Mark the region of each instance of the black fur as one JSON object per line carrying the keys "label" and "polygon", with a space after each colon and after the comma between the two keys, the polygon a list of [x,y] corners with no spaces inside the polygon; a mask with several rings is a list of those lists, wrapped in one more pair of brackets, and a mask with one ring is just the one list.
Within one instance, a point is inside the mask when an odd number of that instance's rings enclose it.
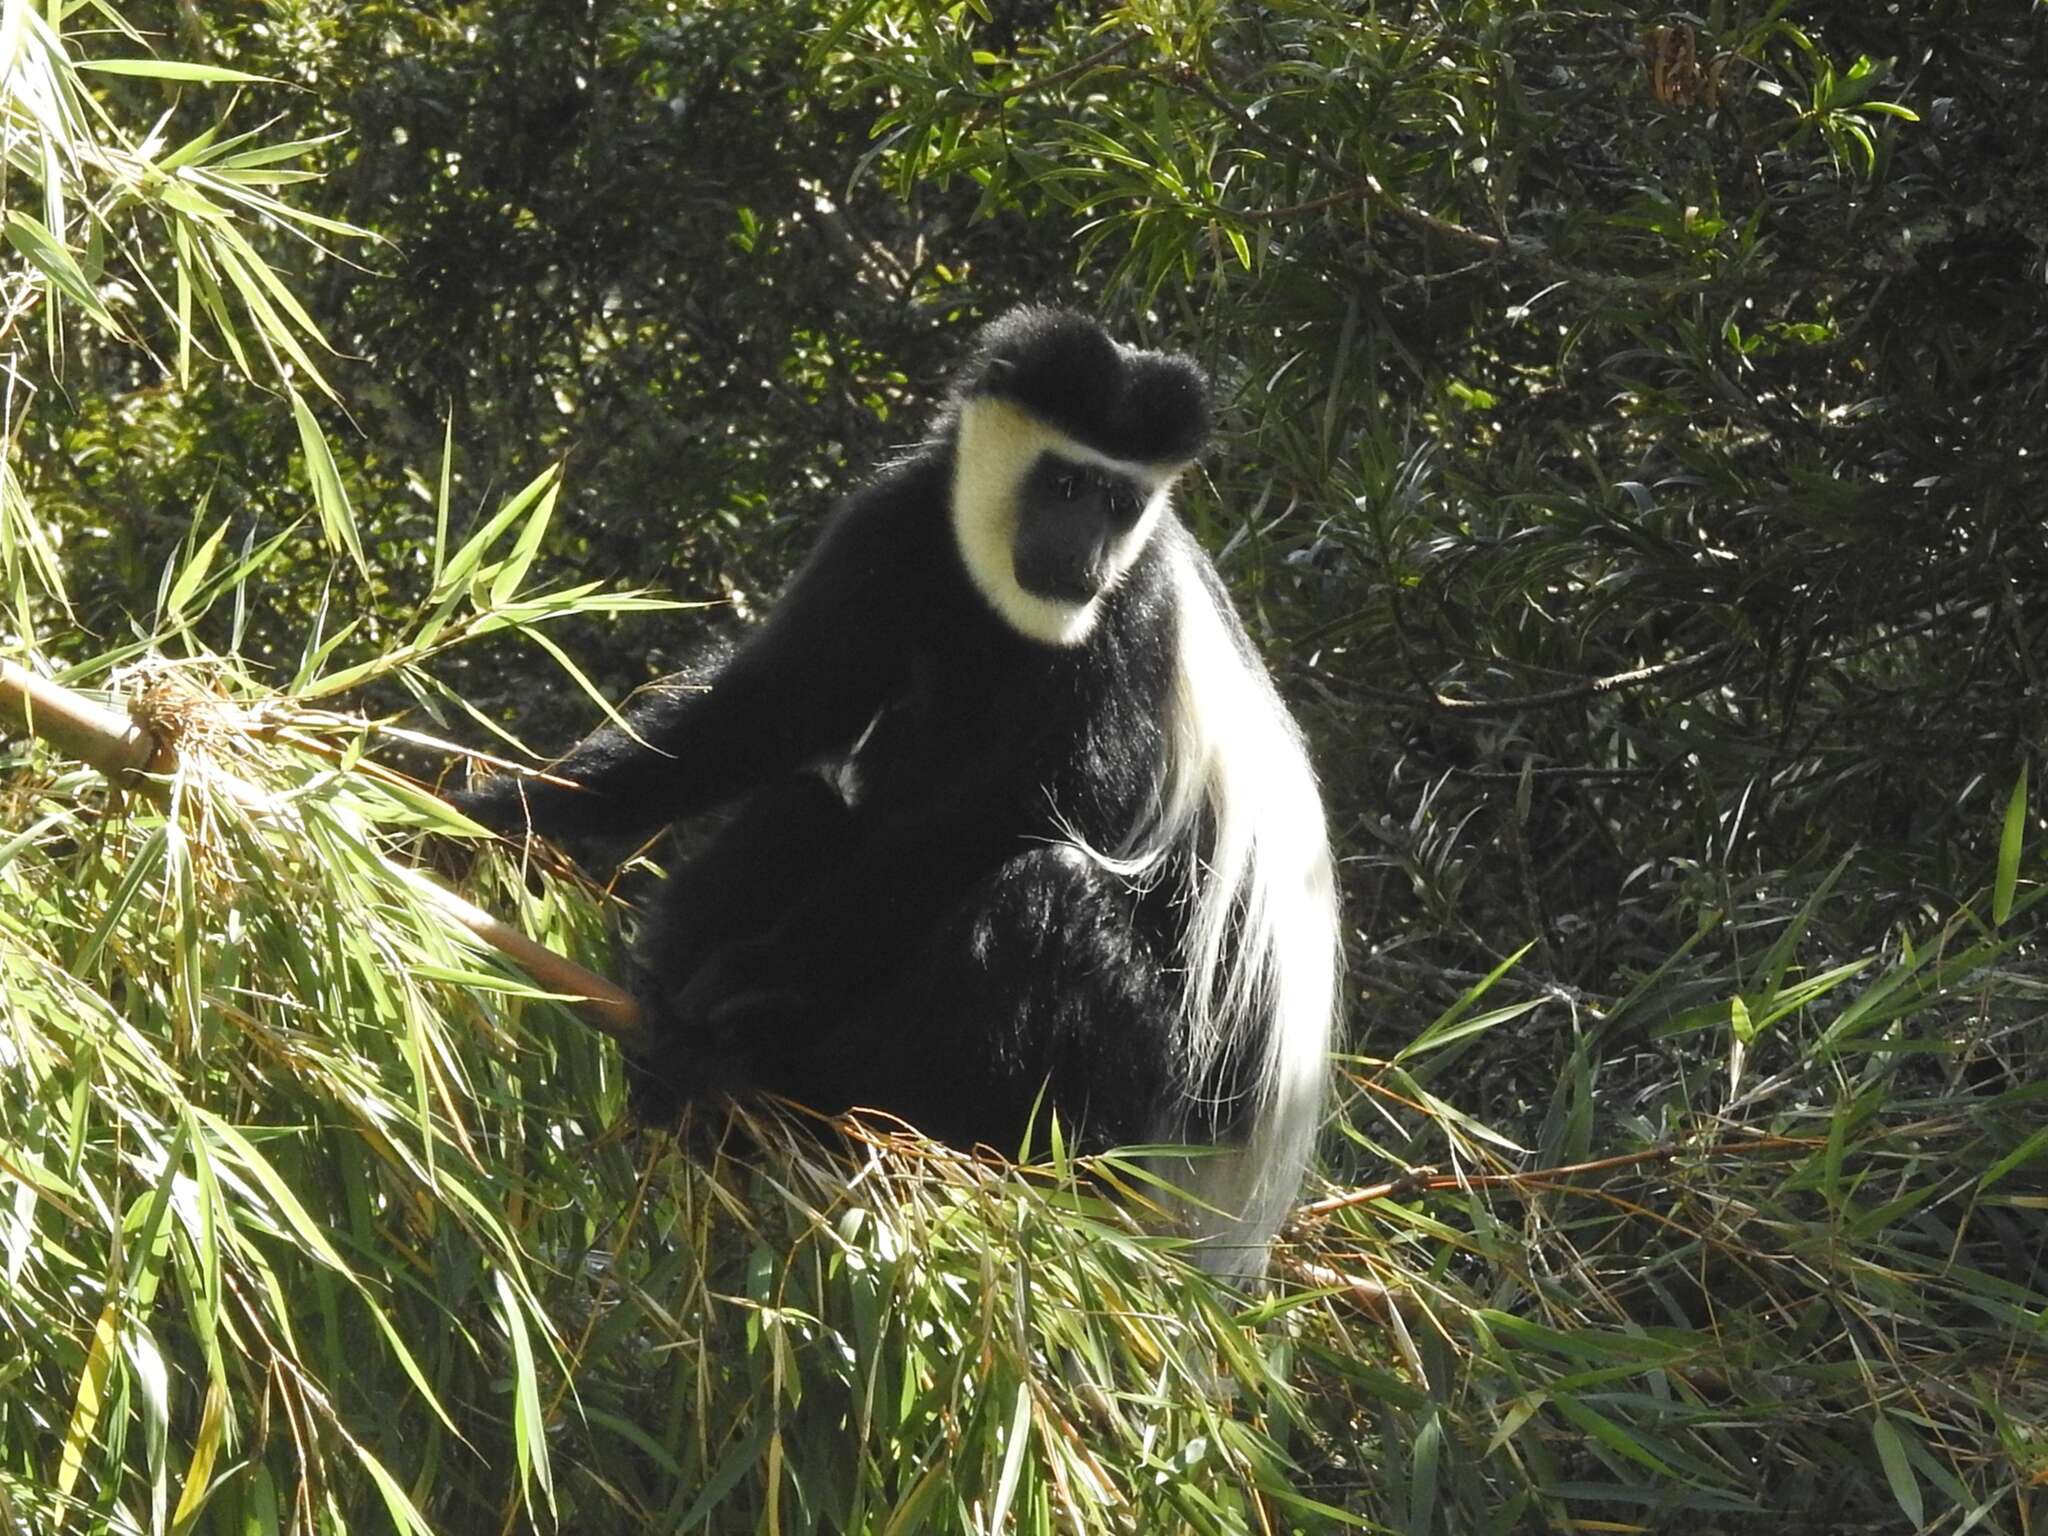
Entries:
{"label": "black fur", "polygon": [[[642,1068],[677,1101],[764,1089],[832,1113],[859,1105],[890,1112],[945,1140],[1016,1150],[1034,1113],[1053,1108],[1084,1145],[1150,1138],[1180,1098],[1179,871],[1132,883],[1071,847],[1074,833],[1105,853],[1125,849],[1155,807],[1165,760],[1174,627],[1168,541],[1193,542],[1170,516],[1110,595],[1085,643],[1056,648],[1019,636],[979,595],[962,567],[948,513],[956,435],[949,415],[936,442],[848,499],[770,616],[703,690],[652,686],[626,710],[636,736],[602,728],[552,769],[580,790],[499,777],[460,797],[466,812],[499,830],[587,836],[626,833],[743,800],[733,821],[664,888],[640,935],[637,986],[658,1041]],[[1191,458],[1207,433],[1206,385],[1185,359],[1118,349],[1091,319],[1029,309],[989,327],[955,394],[1000,393],[1103,453],[1154,464]]]}
{"label": "black fur", "polygon": [[956,389],[956,399],[982,393],[1012,400],[1071,437],[1112,456],[1138,463],[1180,465],[1196,457],[1209,434],[1210,415],[1208,383],[1198,366],[1181,355],[1119,348],[1093,319],[1070,310],[1026,306],[1010,312],[985,328]]}

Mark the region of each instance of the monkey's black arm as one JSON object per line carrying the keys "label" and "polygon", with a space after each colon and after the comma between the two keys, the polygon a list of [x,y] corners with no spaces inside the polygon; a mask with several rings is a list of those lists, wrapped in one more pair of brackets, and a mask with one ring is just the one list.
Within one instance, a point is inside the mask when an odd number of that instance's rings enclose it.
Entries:
{"label": "monkey's black arm", "polygon": [[664,681],[641,691],[622,713],[630,731],[609,723],[582,741],[549,770],[577,788],[501,775],[453,797],[471,819],[510,835],[530,829],[552,836],[634,835],[735,798],[749,788],[850,748],[897,682],[904,661],[906,616],[917,611],[902,591],[924,530],[914,527],[915,497],[890,496],[886,481],[843,506],[770,616],[704,688]]}

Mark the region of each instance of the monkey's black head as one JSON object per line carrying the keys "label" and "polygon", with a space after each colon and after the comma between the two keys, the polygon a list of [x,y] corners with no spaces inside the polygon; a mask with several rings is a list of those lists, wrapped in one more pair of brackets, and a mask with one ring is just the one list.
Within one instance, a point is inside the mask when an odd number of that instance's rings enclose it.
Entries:
{"label": "monkey's black head", "polygon": [[1137,464],[1178,466],[1193,460],[1203,448],[1210,428],[1209,386],[1200,368],[1186,356],[1121,346],[1090,316],[1068,309],[1026,306],[1011,310],[983,328],[956,392],[958,402],[982,396],[1008,400],[1064,435],[1112,459]]}
{"label": "monkey's black head", "polygon": [[961,558],[978,591],[1018,633],[1048,645],[1071,646],[1085,643],[1104,604],[1142,555],[1166,510],[1174,480],[1200,452],[1208,430],[1208,388],[1200,369],[1186,357],[1120,346],[1092,318],[1061,309],[1020,308],[988,325],[957,383],[943,437],[954,460],[950,511]]}

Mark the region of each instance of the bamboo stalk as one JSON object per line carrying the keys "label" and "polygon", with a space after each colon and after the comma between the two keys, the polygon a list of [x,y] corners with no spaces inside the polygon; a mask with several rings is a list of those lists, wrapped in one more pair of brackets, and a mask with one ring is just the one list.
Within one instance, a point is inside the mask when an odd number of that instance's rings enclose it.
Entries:
{"label": "bamboo stalk", "polygon": [[159,751],[152,737],[136,722],[32,673],[11,660],[0,658],[0,708],[27,730],[114,779],[162,765],[155,762]]}
{"label": "bamboo stalk", "polygon": [[[32,673],[14,661],[0,658],[0,715],[117,781],[145,772],[164,774],[176,767],[175,753],[137,722]],[[571,1000],[569,1005],[588,1025],[629,1045],[641,1037],[642,1023],[637,1004],[628,991],[563,957],[438,884],[418,870],[379,856],[386,869],[432,908],[514,962],[543,988]],[[217,783],[239,804],[262,816],[288,815],[272,796],[256,787],[225,776]],[[148,778],[136,783],[144,793],[161,798],[162,783]]]}

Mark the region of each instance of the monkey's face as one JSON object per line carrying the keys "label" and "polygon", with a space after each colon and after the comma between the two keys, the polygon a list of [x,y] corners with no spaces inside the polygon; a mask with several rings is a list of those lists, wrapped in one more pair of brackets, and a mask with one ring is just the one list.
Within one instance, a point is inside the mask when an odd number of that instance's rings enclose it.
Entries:
{"label": "monkey's face", "polygon": [[1018,492],[1017,524],[1013,538],[1012,563],[1018,585],[1033,595],[1057,603],[1086,605],[1105,593],[1129,562],[1125,547],[1132,538],[1148,501],[1148,489],[1127,474],[1045,451],[1030,468]]}
{"label": "monkey's face", "polygon": [[962,402],[957,419],[952,514],[958,550],[977,590],[1005,621],[1025,637],[1054,646],[1078,646],[1091,634],[1103,599],[1138,559],[1166,506],[1178,465],[1153,466],[1120,462],[1054,428],[1010,400],[982,395]]}
{"label": "monkey's face", "polygon": [[954,393],[952,518],[963,563],[980,595],[1020,634],[1044,644],[1072,647],[1087,642],[1106,598],[1141,556],[1170,499],[1171,483],[1199,452],[1209,427],[1208,384],[1188,357],[1118,345],[1094,319],[1070,310],[1023,307],[986,326]]}

